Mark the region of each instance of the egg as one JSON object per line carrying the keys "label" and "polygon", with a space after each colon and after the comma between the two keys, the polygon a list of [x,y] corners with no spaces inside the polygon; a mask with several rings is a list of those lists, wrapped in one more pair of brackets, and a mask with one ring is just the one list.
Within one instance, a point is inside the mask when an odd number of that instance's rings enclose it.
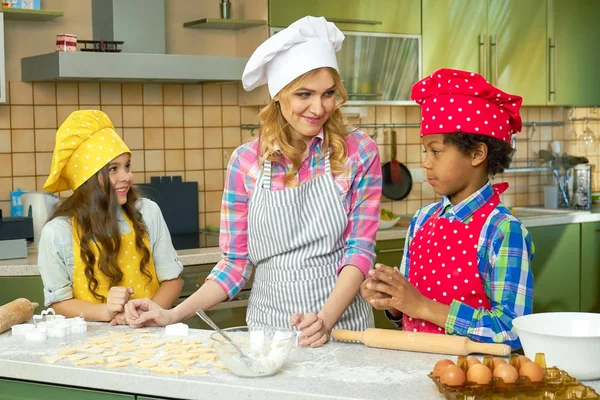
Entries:
{"label": "egg", "polygon": [[499,365],[503,364],[507,364],[506,360],[505,360],[502,358],[494,357],[492,360],[492,370],[493,370],[499,366]]}
{"label": "egg", "polygon": [[543,368],[536,363],[530,361],[530,362],[522,364],[518,375],[526,377],[532,382],[541,382],[544,377],[544,372]]}
{"label": "egg", "polygon": [[515,367],[509,364],[505,363],[497,366],[496,367],[493,372],[493,376],[501,379],[505,383],[514,383],[517,379],[519,375]]}
{"label": "egg", "polygon": [[490,369],[481,363],[478,363],[471,366],[468,370],[466,376],[468,382],[470,382],[483,385],[487,384],[491,381],[492,377],[492,373]]}
{"label": "egg", "polygon": [[519,355],[518,357],[520,365],[523,365],[529,362],[532,362],[532,360],[525,356]]}
{"label": "egg", "polygon": [[456,365],[449,365],[442,370],[440,377],[440,382],[449,386],[462,386],[465,382],[466,379],[464,371]]}
{"label": "egg", "polygon": [[440,377],[442,370],[446,367],[450,365],[454,365],[456,364],[452,361],[448,359],[442,359],[437,362],[434,367],[433,371],[433,375],[436,377]]}
{"label": "egg", "polygon": [[469,370],[473,365],[477,364],[481,364],[480,360],[474,357],[468,357],[466,360],[466,362]]}

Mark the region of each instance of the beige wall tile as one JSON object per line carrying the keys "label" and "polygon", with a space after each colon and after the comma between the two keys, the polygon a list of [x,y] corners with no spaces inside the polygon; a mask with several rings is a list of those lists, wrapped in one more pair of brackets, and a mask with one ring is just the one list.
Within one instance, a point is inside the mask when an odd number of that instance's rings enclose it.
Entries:
{"label": "beige wall tile", "polygon": [[56,87],[54,83],[44,82],[35,82],[33,85],[33,96],[34,104],[39,105],[52,105],[56,104]]}
{"label": "beige wall tile", "polygon": [[144,127],[160,127],[164,126],[163,106],[150,106],[144,105]]}
{"label": "beige wall tile", "polygon": [[203,213],[199,213],[198,216],[199,224],[199,228],[201,229],[205,229],[206,227],[205,214]]}
{"label": "beige wall tile", "polygon": [[143,105],[143,84],[127,83],[123,83],[122,86],[122,97],[123,105]]}
{"label": "beige wall tile", "polygon": [[56,106],[39,106],[35,105],[34,108],[35,128],[57,128],[57,111]]}
{"label": "beige wall tile", "polygon": [[406,109],[406,122],[409,123],[420,123],[421,121],[421,111],[420,107],[416,106],[407,106]]}
{"label": "beige wall tile", "polygon": [[420,129],[418,128],[406,128],[407,135],[406,142],[408,144],[419,144],[421,143],[420,136]]}
{"label": "beige wall tile", "polygon": [[10,215],[11,211],[11,206],[10,201],[0,201],[0,208],[2,211],[3,215]]}
{"label": "beige wall tile", "polygon": [[[224,148],[223,151],[223,156],[222,158],[224,167],[227,168],[228,165],[234,150],[236,149],[232,148]],[[227,172],[228,171],[224,170],[223,179],[225,179]]]}
{"label": "beige wall tile", "polygon": [[[9,177],[2,177],[4,178],[0,178],[0,201],[3,201],[10,200],[10,191],[14,191],[13,183],[13,179]],[[22,188],[20,188],[24,191],[26,190]],[[3,215],[6,216],[6,214]]]}
{"label": "beige wall tile", "polygon": [[395,107],[391,107],[391,122],[394,123],[406,123],[406,109],[405,107],[393,106]]}
{"label": "beige wall tile", "polygon": [[15,190],[19,188],[24,191],[35,191],[36,189],[36,181],[35,176],[30,176],[28,177],[17,177],[13,178],[13,190]]}
{"label": "beige wall tile", "polygon": [[407,203],[404,201],[395,201],[393,202],[392,203],[392,211],[397,214],[407,214]]}
{"label": "beige wall tile", "polygon": [[128,147],[133,150],[134,149],[139,150],[144,149],[144,128],[123,128],[123,138]]}
{"label": "beige wall tile", "polygon": [[121,89],[121,83],[101,83],[100,91],[101,99],[101,104],[111,104],[113,105],[118,104],[122,104]]}
{"label": "beige wall tile", "polygon": [[222,148],[223,144],[222,128],[204,128],[204,148]]}
{"label": "beige wall tile", "polygon": [[35,129],[35,148],[36,152],[51,152],[54,150],[56,135],[56,129]]}
{"label": "beige wall tile", "polygon": [[11,127],[10,112],[10,106],[0,106],[0,129],[8,129]]}
{"label": "beige wall tile", "polygon": [[206,226],[212,225],[215,226],[219,226],[220,222],[220,212],[208,212],[210,213],[205,213],[206,222]]}
{"label": "beige wall tile", "polygon": [[183,127],[183,106],[164,106],[164,127]]}
{"label": "beige wall tile", "polygon": [[123,127],[140,127],[144,126],[143,123],[143,106],[123,106]]}
{"label": "beige wall tile", "polygon": [[101,110],[107,114],[113,123],[116,128],[123,128],[123,113],[121,105],[102,105]]}
{"label": "beige wall tile", "polygon": [[268,104],[270,101],[270,97],[267,85],[264,85],[249,92],[240,87],[238,89],[238,105],[243,106],[262,106]]}
{"label": "beige wall tile", "polygon": [[222,108],[219,106],[203,106],[203,125],[206,127],[213,127],[222,126]]}
{"label": "beige wall tile", "polygon": [[10,83],[10,103],[14,105],[29,105],[33,104],[33,84],[24,82],[12,81]]}
{"label": "beige wall tile", "polygon": [[134,181],[137,183],[141,183],[144,181],[145,159],[145,152],[142,150],[131,150],[131,170],[134,175]]}
{"label": "beige wall tile", "polygon": [[199,191],[203,191],[205,190],[204,185],[204,172],[202,171],[186,171],[185,174],[185,181],[188,182],[194,182],[192,181],[198,182],[198,187]]}
{"label": "beige wall tile", "polygon": [[36,189],[37,191],[41,191],[44,190],[45,181],[46,182],[48,177],[46,176],[37,176],[35,177],[36,185]]}
{"label": "beige wall tile", "polygon": [[[14,153],[12,158],[13,172],[14,176],[31,176],[35,175],[36,167],[35,158],[34,153]],[[1,165],[5,164],[0,164]]]}
{"label": "beige wall tile", "polygon": [[529,122],[540,122],[540,108],[538,107],[528,107],[527,111],[528,115],[527,120]]}
{"label": "beige wall tile", "polygon": [[183,105],[183,85],[179,84],[164,84],[163,87],[164,105]]}
{"label": "beige wall tile", "polygon": [[34,131],[31,129],[24,129],[26,130],[18,129],[14,129],[11,131],[12,141],[12,152],[33,152],[35,149],[35,142]]}
{"label": "beige wall tile", "polygon": [[34,128],[34,121],[33,106],[11,106],[10,110],[11,118],[11,127],[14,129]]}
{"label": "beige wall tile", "polygon": [[222,105],[238,105],[238,86],[237,82],[232,84],[222,84]]}
{"label": "beige wall tile", "polygon": [[[12,170],[13,163],[12,158],[18,154],[9,154],[3,153],[1,154],[0,155],[0,163],[3,167],[4,168],[0,168],[0,177],[11,177],[13,174],[13,168]],[[31,154],[33,153],[29,153],[27,154]]]}
{"label": "beige wall tile", "polygon": [[240,128],[234,127],[223,127],[223,147],[238,147],[241,143],[241,135]]}
{"label": "beige wall tile", "polygon": [[204,149],[204,168],[208,170],[213,169],[223,169],[223,153],[221,149]]}
{"label": "beige wall tile", "polygon": [[242,129],[241,130],[241,137],[242,143],[246,143],[251,141],[259,137],[258,130]]}
{"label": "beige wall tile", "polygon": [[195,148],[204,148],[204,142],[203,138],[204,136],[203,132],[203,128],[184,128],[184,133],[185,147],[186,149]]}
{"label": "beige wall tile", "polygon": [[408,200],[407,202],[406,200],[407,206],[407,213],[412,214],[414,214],[421,206],[421,201],[419,200]]}
{"label": "beige wall tile", "polygon": [[222,117],[222,126],[227,127],[236,127],[240,125],[241,116],[240,115],[240,107],[236,106],[223,106],[222,109],[223,114]]}
{"label": "beige wall tile", "polygon": [[185,149],[185,171],[196,170],[200,170],[204,169],[204,159],[203,150],[189,150]]}
{"label": "beige wall tile", "polygon": [[[79,83],[79,105],[95,105],[100,104],[100,85],[97,83]],[[82,107],[83,110],[85,107]]]}
{"label": "beige wall tile", "polygon": [[184,149],[184,129],[180,127],[174,128],[165,128],[165,149]]}
{"label": "beige wall tile", "polygon": [[144,128],[144,147],[147,151],[147,149],[164,149],[164,132],[163,128]]}
{"label": "beige wall tile", "polygon": [[184,127],[201,127],[203,124],[203,117],[202,106],[184,106]]}
{"label": "beige wall tile", "polygon": [[184,105],[195,106],[202,105],[203,101],[203,86],[199,84],[187,84],[183,86],[183,97]]}
{"label": "beige wall tile", "polygon": [[[221,195],[224,187],[224,178],[222,173],[213,173],[214,171],[206,171],[205,174],[210,174],[208,179],[205,179],[205,191],[209,191],[213,190],[220,191]],[[220,205],[220,199],[219,201],[219,207]]]}
{"label": "beige wall tile", "polygon": [[259,124],[258,111],[256,107],[241,107],[240,112],[241,110],[241,124]]}
{"label": "beige wall tile", "polygon": [[64,105],[76,105],[79,103],[78,98],[78,87],[77,83],[56,83],[56,103]]}
{"label": "beige wall tile", "polygon": [[184,150],[165,150],[166,171],[176,171],[184,169]]}
{"label": "beige wall tile", "polygon": [[9,130],[0,130],[0,153],[10,153],[12,150],[11,141],[12,143],[11,136],[11,131]]}
{"label": "beige wall tile", "polygon": [[58,105],[57,108],[57,125],[60,126],[68,118],[70,114],[79,109],[78,104],[73,104],[75,105]]}
{"label": "beige wall tile", "polygon": [[49,175],[52,159],[53,152],[37,152],[35,155],[36,163],[36,168],[35,175]]}
{"label": "beige wall tile", "polygon": [[203,105],[222,105],[222,89],[220,84],[203,84]]}
{"label": "beige wall tile", "polygon": [[222,191],[205,191],[205,210],[208,212],[220,212],[222,197]]}
{"label": "beige wall tile", "polygon": [[165,157],[164,150],[145,150],[145,171],[165,171]]}
{"label": "beige wall tile", "polygon": [[388,106],[376,106],[376,123],[381,124],[386,123],[390,123],[391,121],[391,108]]}
{"label": "beige wall tile", "polygon": [[143,101],[145,105],[163,105],[163,100],[162,85],[160,84],[143,84]]}

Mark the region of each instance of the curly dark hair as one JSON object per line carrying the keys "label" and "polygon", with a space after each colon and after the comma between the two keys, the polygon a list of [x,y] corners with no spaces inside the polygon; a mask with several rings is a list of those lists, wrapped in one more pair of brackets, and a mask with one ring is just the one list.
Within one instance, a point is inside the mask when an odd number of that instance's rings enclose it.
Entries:
{"label": "curly dark hair", "polygon": [[461,153],[468,155],[474,150],[478,143],[482,143],[486,145],[488,150],[487,156],[488,168],[488,173],[493,176],[503,172],[510,164],[515,151],[510,144],[498,139],[486,135],[455,132],[455,133],[443,135],[444,139],[444,144],[451,144],[457,147]]}

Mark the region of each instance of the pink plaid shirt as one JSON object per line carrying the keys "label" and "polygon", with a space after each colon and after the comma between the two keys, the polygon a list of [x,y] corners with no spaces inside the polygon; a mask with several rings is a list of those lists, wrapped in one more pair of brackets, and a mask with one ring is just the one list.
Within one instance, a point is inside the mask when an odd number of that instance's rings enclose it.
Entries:
{"label": "pink plaid shirt", "polygon": [[[343,258],[337,270],[338,274],[345,265],[353,265],[359,268],[366,276],[375,259],[375,238],[379,222],[379,213],[382,181],[380,159],[376,143],[365,133],[357,130],[349,133],[346,139],[348,154],[344,172],[334,177],[340,198],[348,215],[348,224],[344,233],[345,241],[345,250]],[[254,266],[248,256],[248,204],[260,173],[259,156],[259,142],[258,138],[237,148],[232,155],[229,164],[222,201],[220,231],[220,248],[224,255],[207,278],[216,282],[223,288],[231,299],[243,288],[254,270]],[[306,155],[295,178],[295,184],[300,185],[325,174],[325,157],[320,157],[323,137],[321,132],[309,142]],[[292,165],[286,160],[286,166],[279,163],[272,163],[271,191],[285,190],[284,177],[286,172]]]}

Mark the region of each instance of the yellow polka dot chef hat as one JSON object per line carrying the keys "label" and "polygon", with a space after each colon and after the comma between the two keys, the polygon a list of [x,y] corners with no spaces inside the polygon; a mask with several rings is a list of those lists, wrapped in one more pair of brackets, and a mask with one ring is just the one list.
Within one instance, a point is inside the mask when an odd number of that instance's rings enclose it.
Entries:
{"label": "yellow polka dot chef hat", "polygon": [[132,153],[116,132],[113,123],[104,112],[96,110],[80,110],[72,113],[63,123],[57,132],[50,174],[43,188],[51,192],[63,191],[68,189],[75,190],[106,165],[115,158],[124,153]]}

